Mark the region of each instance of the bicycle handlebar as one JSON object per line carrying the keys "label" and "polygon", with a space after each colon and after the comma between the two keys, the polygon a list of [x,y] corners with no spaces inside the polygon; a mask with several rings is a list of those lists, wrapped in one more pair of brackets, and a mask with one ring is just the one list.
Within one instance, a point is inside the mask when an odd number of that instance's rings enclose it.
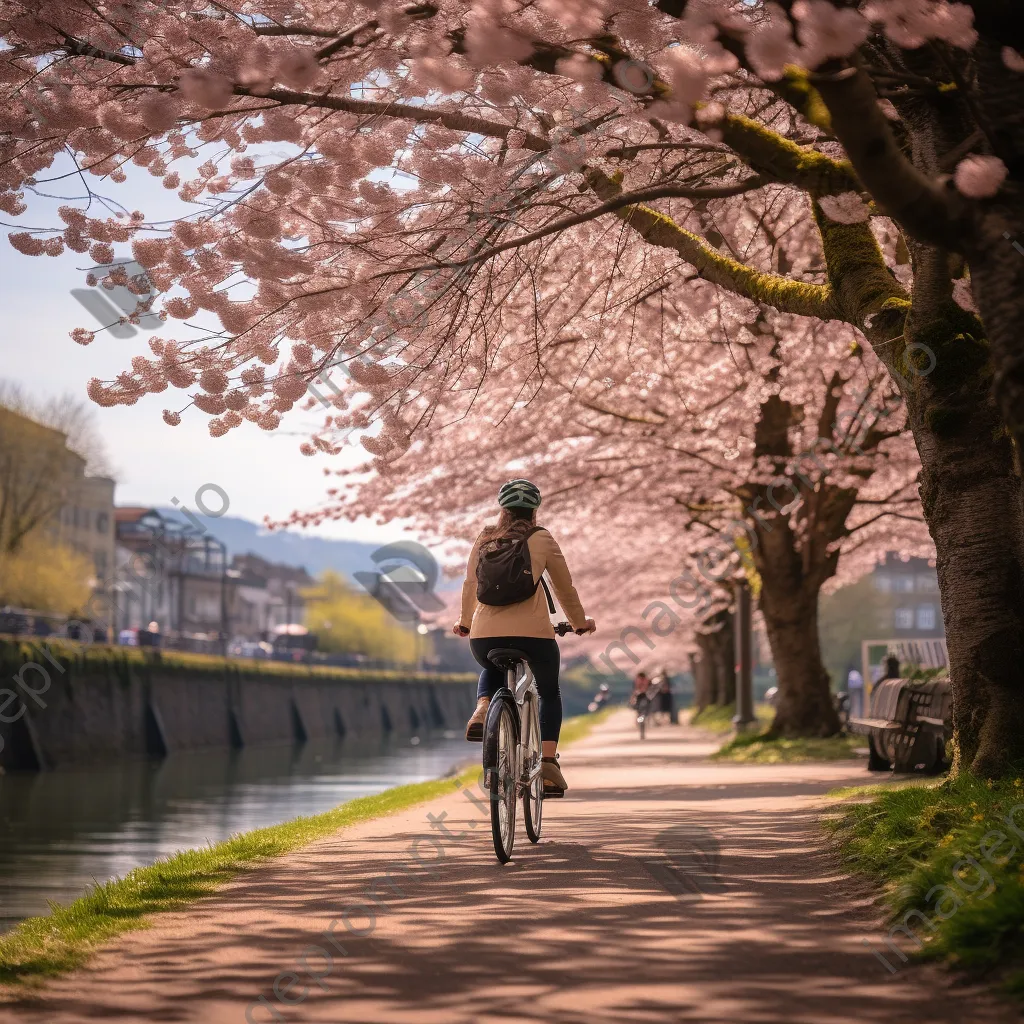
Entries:
{"label": "bicycle handlebar", "polygon": [[564,621],[556,624],[554,627],[556,634],[561,637],[571,632],[576,632],[580,635],[584,635],[587,630],[577,631],[575,630],[570,623]]}

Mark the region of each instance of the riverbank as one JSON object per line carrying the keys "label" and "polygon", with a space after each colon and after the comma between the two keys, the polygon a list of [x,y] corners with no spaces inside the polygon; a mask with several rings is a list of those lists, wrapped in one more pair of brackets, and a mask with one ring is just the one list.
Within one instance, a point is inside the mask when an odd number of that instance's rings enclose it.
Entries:
{"label": "riverbank", "polygon": [[[474,765],[457,776],[395,787],[379,794],[350,801],[326,812],[247,832],[206,848],[187,850],[130,872],[123,877],[98,886],[79,899],[44,916],[27,919],[6,936],[0,936],[0,985],[22,985],[64,973],[82,964],[95,946],[117,935],[147,926],[150,915],[180,908],[211,893],[240,872],[297,849],[358,822],[393,814],[422,802],[454,792],[475,782],[480,770]],[[567,720],[563,729],[564,746],[584,737],[608,714],[601,712]]]}
{"label": "riverbank", "polygon": [[350,736],[414,735],[425,729],[460,729],[474,706],[472,675],[346,669],[54,641],[35,643],[0,638],[0,674],[13,681],[0,694],[0,769],[39,772],[57,767],[99,764],[122,759],[160,758],[176,752],[213,749],[230,750]]}

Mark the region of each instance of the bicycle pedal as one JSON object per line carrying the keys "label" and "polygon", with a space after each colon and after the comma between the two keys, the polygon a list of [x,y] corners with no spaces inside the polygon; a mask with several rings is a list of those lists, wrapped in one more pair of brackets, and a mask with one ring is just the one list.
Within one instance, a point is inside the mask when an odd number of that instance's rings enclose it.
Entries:
{"label": "bicycle pedal", "polygon": [[544,789],[544,799],[561,798],[565,796],[565,790],[555,789]]}

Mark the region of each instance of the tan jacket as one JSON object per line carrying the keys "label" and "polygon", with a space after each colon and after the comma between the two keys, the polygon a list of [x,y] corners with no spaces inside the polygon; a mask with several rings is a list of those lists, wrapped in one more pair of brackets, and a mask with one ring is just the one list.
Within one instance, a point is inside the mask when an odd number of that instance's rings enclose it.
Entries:
{"label": "tan jacket", "polygon": [[544,529],[533,534],[527,541],[529,549],[536,591],[530,599],[510,605],[496,606],[480,604],[477,600],[477,567],[481,537],[476,540],[470,555],[462,595],[461,613],[459,623],[470,627],[470,638],[509,636],[551,638],[555,635],[543,589],[539,584],[540,576],[547,570],[558,603],[574,630],[586,628],[586,617],[564,558],[554,538]]}

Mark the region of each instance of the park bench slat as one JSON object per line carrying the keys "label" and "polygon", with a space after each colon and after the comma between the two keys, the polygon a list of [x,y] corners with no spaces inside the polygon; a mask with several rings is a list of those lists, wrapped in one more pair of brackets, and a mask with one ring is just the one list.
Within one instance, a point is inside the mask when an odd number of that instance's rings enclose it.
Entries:
{"label": "park bench slat", "polygon": [[901,727],[901,722],[878,718],[868,718],[862,719],[856,718],[849,720],[849,727],[856,732],[867,732],[872,729],[887,730],[897,729]]}

